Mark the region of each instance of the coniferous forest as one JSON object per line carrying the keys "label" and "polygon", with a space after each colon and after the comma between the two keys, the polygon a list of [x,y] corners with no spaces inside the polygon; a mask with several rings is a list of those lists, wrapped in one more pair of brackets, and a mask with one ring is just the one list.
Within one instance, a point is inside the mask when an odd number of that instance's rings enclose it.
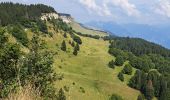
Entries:
{"label": "coniferous forest", "polygon": [[[169,100],[170,98],[169,93],[170,95],[170,50],[167,49],[159,45],[146,41],[142,39],[136,38],[128,38],[130,37],[124,38],[115,38],[114,36],[114,39],[110,39],[110,44],[109,51],[108,51],[111,55],[115,56],[120,59],[118,61],[116,60],[114,64],[115,65],[119,64],[116,62],[122,62],[122,61],[119,56],[123,57],[124,61],[129,61],[130,66],[131,66],[137,69],[135,74],[134,75],[130,80],[128,84],[131,87],[140,90],[144,95],[147,100],[153,100],[151,99],[155,96],[160,100]],[[126,70],[131,70],[128,68],[126,68]],[[125,72],[124,69],[123,72]],[[139,99],[142,100],[144,99]]]}

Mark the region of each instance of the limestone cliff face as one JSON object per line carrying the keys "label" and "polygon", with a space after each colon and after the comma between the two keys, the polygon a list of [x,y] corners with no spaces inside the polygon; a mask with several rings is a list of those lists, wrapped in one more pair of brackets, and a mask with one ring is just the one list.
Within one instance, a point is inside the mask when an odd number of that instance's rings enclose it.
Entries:
{"label": "limestone cliff face", "polygon": [[70,23],[74,20],[73,19],[70,14],[59,13],[59,18],[61,18],[64,22],[69,23]]}
{"label": "limestone cliff face", "polygon": [[60,16],[56,13],[43,13],[41,17],[41,20],[46,20],[47,22],[47,19],[53,19],[51,18],[58,19],[59,17]]}
{"label": "limestone cliff face", "polygon": [[73,20],[73,19],[70,14],[58,13],[43,13],[41,17],[41,20],[43,20],[47,21],[49,19],[53,19],[51,18],[58,19],[59,19],[59,18],[63,20],[63,22],[67,23],[71,23]]}

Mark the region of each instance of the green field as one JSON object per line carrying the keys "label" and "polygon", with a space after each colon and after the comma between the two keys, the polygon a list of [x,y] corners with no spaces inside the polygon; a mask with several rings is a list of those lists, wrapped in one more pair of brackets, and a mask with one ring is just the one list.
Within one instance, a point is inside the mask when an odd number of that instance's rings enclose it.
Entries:
{"label": "green field", "polygon": [[[67,36],[69,37],[65,38],[63,36],[64,32],[56,33],[53,29],[49,29],[50,32],[54,33],[54,37],[42,37],[47,43],[48,49],[58,53],[56,54],[54,58],[54,67],[55,71],[59,74],[63,74],[64,78],[61,80],[56,82],[55,84],[58,89],[63,88],[65,85],[68,89],[68,91],[65,91],[68,100],[108,100],[109,96],[114,93],[115,94],[117,94],[121,96],[126,100],[136,100],[138,95],[139,95],[139,91],[136,90],[131,88],[126,85],[131,76],[127,75],[125,75],[125,82],[121,82],[117,77],[118,73],[122,70],[123,67],[117,67],[114,69],[109,68],[107,64],[110,60],[115,59],[114,57],[108,54],[108,50],[109,42],[104,40],[100,39],[99,40],[80,36],[82,40],[83,44],[80,47],[80,51],[77,57],[72,54],[73,50],[73,46],[72,48],[68,41],[72,41],[72,39],[68,33]],[[60,51],[60,47],[63,40],[65,40],[67,45],[67,52]],[[33,34],[30,30],[25,31],[28,33],[28,37],[30,40]],[[91,34],[96,33],[91,30],[87,30],[92,32],[88,33]],[[16,40],[12,37],[11,36],[11,40],[15,41]],[[28,52],[26,48],[23,48],[24,51]],[[134,68],[133,72],[134,74],[135,70]],[[48,26],[52,27],[50,24]],[[103,35],[102,33],[101,36]]]}
{"label": "green field", "polygon": [[[109,42],[101,39],[99,40],[85,37],[81,37],[83,43],[80,47],[80,51],[77,57],[72,54],[73,49],[68,42],[73,39],[71,39],[68,34],[68,38],[64,38],[62,33],[55,33],[55,35],[51,38],[43,38],[47,41],[49,49],[53,50],[58,52],[54,59],[55,60],[54,67],[57,73],[63,74],[64,76],[63,80],[59,81],[56,82],[56,86],[58,89],[63,87],[65,86],[69,88],[69,91],[64,93],[67,95],[68,100],[107,100],[110,95],[114,93],[119,95],[123,97],[126,100],[136,100],[139,93],[140,92],[131,88],[126,85],[127,81],[129,80],[131,76],[125,75],[125,81],[124,83],[120,81],[117,77],[118,73],[122,70],[123,67],[118,67],[114,69],[109,68],[107,65],[110,60],[115,59],[115,58],[108,54],[108,50]],[[67,44],[67,52],[60,51],[60,47],[62,40],[65,40]],[[81,92],[84,90],[85,93]],[[53,32],[55,31],[50,30]],[[74,85],[72,84],[75,83]]]}
{"label": "green field", "polygon": [[81,32],[83,34],[89,34],[94,35],[105,36],[109,35],[105,32],[99,31],[86,28],[85,28],[79,24],[75,22],[72,22],[70,25],[72,28],[78,32]]}

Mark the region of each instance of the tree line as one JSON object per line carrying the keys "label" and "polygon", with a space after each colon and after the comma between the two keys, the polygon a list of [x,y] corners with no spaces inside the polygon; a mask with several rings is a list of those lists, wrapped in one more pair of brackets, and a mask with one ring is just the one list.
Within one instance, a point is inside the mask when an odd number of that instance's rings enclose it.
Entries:
{"label": "tree line", "polygon": [[147,100],[151,100],[154,96],[158,98],[160,100],[170,100],[170,95],[169,97],[170,91],[170,63],[169,54],[170,50],[167,49],[158,45],[146,41],[141,39],[112,37],[108,38],[107,36],[107,38],[110,42],[109,50],[108,52],[112,55],[116,57],[116,59],[115,60],[111,60],[108,65],[112,68],[116,66],[122,66],[126,60],[127,61],[129,62],[129,66],[125,65],[124,69],[118,74],[118,78],[122,81],[124,81],[123,73],[124,74],[130,74],[131,72],[131,66],[137,69],[136,73],[135,74],[130,80],[128,85],[133,88],[137,89],[141,91],[142,95],[139,96],[140,100],[145,100],[140,98],[146,98]]}
{"label": "tree line", "polygon": [[37,4],[25,5],[17,3],[15,4],[11,2],[4,2],[0,3],[0,25],[5,26],[9,24],[14,24],[19,21],[21,20],[30,19],[38,19],[41,15],[42,13],[46,13],[57,12],[54,9],[54,8],[41,4]]}

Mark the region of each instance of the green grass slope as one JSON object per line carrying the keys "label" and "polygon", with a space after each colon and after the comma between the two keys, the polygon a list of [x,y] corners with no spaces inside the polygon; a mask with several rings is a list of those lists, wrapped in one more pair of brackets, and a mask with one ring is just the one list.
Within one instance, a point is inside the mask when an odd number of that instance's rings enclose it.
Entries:
{"label": "green grass slope", "polygon": [[[57,54],[54,58],[54,68],[57,73],[63,74],[64,78],[61,80],[56,82],[56,86],[58,89],[66,87],[64,88],[69,91],[65,91],[68,100],[108,100],[109,96],[114,93],[115,94],[117,94],[121,96],[126,100],[136,100],[138,95],[139,95],[139,91],[135,90],[131,88],[126,85],[127,81],[129,80],[131,76],[125,75],[125,82],[121,82],[117,77],[118,73],[124,68],[122,67],[117,67],[114,69],[109,68],[107,65],[110,60],[115,59],[110,55],[108,54],[108,50],[109,42],[104,40],[100,39],[99,40],[80,36],[82,40],[83,44],[80,46],[80,50],[79,54],[76,56],[72,55],[73,49],[69,43],[72,39],[68,33],[66,38],[63,37],[64,32],[62,32],[58,33],[53,30],[53,28],[49,28],[49,32],[50,32],[54,33],[53,37],[42,37],[47,43],[48,49],[49,49],[58,53]],[[61,51],[60,48],[61,44],[64,39],[66,42],[67,47],[67,51],[65,52]],[[30,30],[27,30],[28,37],[30,40],[33,34]],[[48,24],[48,27],[53,27],[52,25]],[[94,32],[91,30],[92,33],[96,33]]]}
{"label": "green grass slope", "polygon": [[[81,37],[83,43],[80,47],[80,51],[77,57],[72,54],[73,50],[73,49],[68,42],[73,39],[71,39],[68,34],[68,38],[64,38],[62,33],[55,33],[55,35],[51,38],[44,38],[47,42],[50,49],[58,52],[58,56],[57,54],[54,59],[55,61],[54,66],[57,73],[62,73],[64,76],[63,80],[57,82],[56,85],[59,89],[60,88],[65,86],[69,88],[69,92],[65,92],[67,96],[68,100],[107,100],[110,95],[114,93],[119,95],[123,97],[126,100],[136,100],[139,93],[138,91],[131,88],[126,85],[127,82],[131,76],[125,76],[125,81],[123,84],[117,77],[118,73],[122,70],[123,67],[118,67],[114,70],[109,68],[108,67],[107,65],[110,60],[114,58],[108,54],[108,50],[109,42],[107,41],[94,39],[86,37]],[[67,44],[67,52],[64,52],[60,50],[60,45],[63,40],[65,40]]]}
{"label": "green grass slope", "polygon": [[105,32],[95,30],[86,28],[82,26],[78,23],[74,22],[73,22],[69,24],[71,25],[70,26],[75,30],[78,32],[81,32],[83,34],[98,35],[101,36],[105,36],[109,35]]}

